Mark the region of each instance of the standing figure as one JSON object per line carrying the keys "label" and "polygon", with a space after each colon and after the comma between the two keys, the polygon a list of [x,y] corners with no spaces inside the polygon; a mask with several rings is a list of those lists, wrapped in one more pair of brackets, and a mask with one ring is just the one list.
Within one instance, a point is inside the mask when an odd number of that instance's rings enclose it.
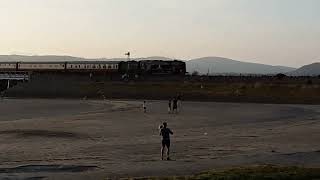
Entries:
{"label": "standing figure", "polygon": [[143,112],[146,113],[147,112],[146,101],[144,101],[143,104]]}
{"label": "standing figure", "polygon": [[169,99],[168,108],[168,113],[171,113],[172,109],[172,103],[171,99]]}
{"label": "standing figure", "polygon": [[170,135],[173,135],[173,133],[168,127],[167,129],[167,124],[168,123],[164,122],[162,128],[160,130],[160,136],[162,136],[162,142],[161,155],[161,159],[164,160],[164,150],[166,146],[167,148],[167,160],[170,160]]}
{"label": "standing figure", "polygon": [[177,107],[178,109],[177,100],[178,102],[177,98],[174,98],[173,101],[173,106],[172,111],[173,113],[177,113]]}
{"label": "standing figure", "polygon": [[178,107],[178,111],[180,112],[182,109],[182,97],[180,93],[177,95],[177,101],[178,105],[177,103]]}

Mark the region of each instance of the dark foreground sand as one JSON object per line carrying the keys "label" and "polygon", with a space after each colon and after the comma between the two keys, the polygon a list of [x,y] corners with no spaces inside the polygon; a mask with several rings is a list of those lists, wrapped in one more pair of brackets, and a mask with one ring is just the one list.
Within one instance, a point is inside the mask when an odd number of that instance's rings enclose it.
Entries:
{"label": "dark foreground sand", "polygon": [[[167,114],[167,102],[161,101],[148,101],[148,114],[141,113],[142,103],[133,101],[100,101],[28,99],[23,100],[11,99],[0,100],[0,178],[6,179],[99,179],[140,176],[186,175],[217,168],[263,164],[286,165],[295,165],[315,167],[320,167],[320,106],[302,105],[282,105],[248,104],[197,102],[183,102],[183,111],[177,114]],[[160,161],[160,138],[158,134],[158,126],[162,121],[167,121],[175,134],[172,139],[172,155],[173,161]]]}

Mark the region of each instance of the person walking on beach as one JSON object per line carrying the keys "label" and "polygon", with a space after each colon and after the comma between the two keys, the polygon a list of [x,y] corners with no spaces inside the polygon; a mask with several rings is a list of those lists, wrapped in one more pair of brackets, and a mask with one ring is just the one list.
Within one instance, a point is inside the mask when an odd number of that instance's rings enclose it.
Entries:
{"label": "person walking on beach", "polygon": [[177,95],[177,101],[178,111],[181,111],[182,109],[182,97],[180,93]]}
{"label": "person walking on beach", "polygon": [[173,100],[169,99],[168,108],[168,113],[171,113],[172,109],[172,101]]}
{"label": "person walking on beach", "polygon": [[143,112],[146,113],[147,112],[146,101],[144,101],[143,104]]}
{"label": "person walking on beach", "polygon": [[163,126],[160,127],[160,136],[162,136],[162,142],[161,155],[161,159],[164,160],[164,152],[166,146],[167,148],[167,160],[170,160],[170,135],[173,135],[173,132],[167,127],[167,123],[165,122],[164,121]]}
{"label": "person walking on beach", "polygon": [[173,99],[173,106],[172,111],[173,113],[177,113],[177,107],[178,109],[177,101],[178,101],[176,97]]}

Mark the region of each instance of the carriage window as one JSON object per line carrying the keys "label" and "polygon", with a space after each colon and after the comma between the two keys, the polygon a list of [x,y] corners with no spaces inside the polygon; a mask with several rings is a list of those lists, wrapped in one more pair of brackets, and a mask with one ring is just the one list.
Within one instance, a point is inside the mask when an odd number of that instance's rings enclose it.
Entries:
{"label": "carriage window", "polygon": [[111,69],[111,65],[108,65],[108,69]]}

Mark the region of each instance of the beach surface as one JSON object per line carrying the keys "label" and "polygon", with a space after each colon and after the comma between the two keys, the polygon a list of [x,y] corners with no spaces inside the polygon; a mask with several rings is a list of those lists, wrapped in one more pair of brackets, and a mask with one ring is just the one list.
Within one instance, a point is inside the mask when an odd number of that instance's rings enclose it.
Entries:
{"label": "beach surface", "polygon": [[[289,166],[320,167],[320,106],[316,105],[264,104],[200,102],[182,102],[182,108],[178,114],[168,114],[167,109],[168,101],[147,101],[147,113],[142,112],[142,101],[92,100],[38,99],[2,99],[0,103],[1,114],[0,119],[0,179],[115,179],[124,177],[189,175],[213,169],[266,164]],[[161,161],[160,154],[161,139],[157,128],[165,120],[174,133],[172,137],[172,161]]]}

